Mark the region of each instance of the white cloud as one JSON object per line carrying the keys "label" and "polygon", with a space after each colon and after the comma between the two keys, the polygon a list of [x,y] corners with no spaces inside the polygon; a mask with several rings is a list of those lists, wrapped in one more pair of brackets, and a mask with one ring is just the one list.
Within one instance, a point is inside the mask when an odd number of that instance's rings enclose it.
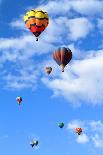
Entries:
{"label": "white cloud", "polygon": [[35,54],[40,55],[46,53],[47,53],[51,50],[49,49],[53,50],[54,48],[54,46],[53,45],[48,43],[41,38],[39,40],[39,45],[38,42],[35,41],[35,35],[34,37],[31,33],[31,35],[24,35],[17,38],[4,38],[6,39],[2,38],[0,40],[0,51],[3,50],[10,50],[10,52],[12,48],[14,52],[15,50],[17,55],[19,53],[21,52],[19,51],[23,51],[26,55],[27,56],[31,56]]}
{"label": "white cloud", "polygon": [[65,13],[68,17],[71,13],[71,9],[72,10],[83,15],[90,15],[88,16],[96,15],[100,16],[101,15],[102,17],[103,3],[103,2],[98,0],[90,0],[92,1],[82,0],[83,1],[79,0],[74,1],[76,0],[67,1],[69,0],[57,0],[53,1],[50,1],[45,5],[38,6],[48,12],[51,15],[60,15],[58,14],[65,15]]}
{"label": "white cloud", "polygon": [[92,133],[95,133],[93,134],[92,135],[91,138],[93,142],[95,147],[102,148],[103,148],[103,122],[99,120],[97,121],[92,121],[89,123],[91,130]]}
{"label": "white cloud", "polygon": [[103,134],[101,139],[101,135],[100,137],[98,134],[95,134],[92,138],[93,142],[95,146],[95,147],[102,148],[103,148]]}
{"label": "white cloud", "polygon": [[98,121],[91,121],[90,124],[91,128],[93,131],[97,131],[101,132],[103,129],[103,124],[100,120]]}
{"label": "white cloud", "polygon": [[92,23],[86,18],[83,17],[79,18],[70,19],[66,17],[59,17],[55,19],[50,19],[50,22],[46,32],[43,37],[45,39],[49,41],[47,42],[56,43],[62,43],[67,41],[69,42],[71,40],[75,41],[79,39],[84,38],[92,31],[94,27]]}
{"label": "white cloud", "polygon": [[[65,31],[65,24],[64,23],[59,23],[58,19],[59,21],[59,18],[55,19],[50,19],[49,21],[49,25],[46,30],[46,33],[45,31],[43,37],[44,41],[48,41],[47,42],[52,44],[55,43],[53,44],[57,43],[62,44],[62,43],[64,39],[64,36],[63,38]],[[62,18],[61,21],[62,22]]]}
{"label": "white cloud", "polygon": [[70,7],[71,6],[67,4],[69,4],[68,1],[69,0],[60,1],[62,0],[58,1],[57,0],[55,1],[50,1],[46,3],[48,4],[38,6],[38,8],[41,8],[49,13],[49,15],[60,15],[61,14],[62,15],[69,11]]}
{"label": "white cloud", "polygon": [[[1,56],[0,60],[0,64],[2,64],[2,68],[0,68],[4,70],[0,72],[3,73],[2,78],[3,80],[7,82],[7,87],[16,89],[29,88],[35,88],[36,83],[38,80],[40,73],[41,75],[42,66],[40,66],[40,64],[37,59],[37,56],[39,59],[41,55],[46,54],[50,52],[54,49],[54,47],[53,45],[43,41],[43,39],[39,40],[39,43],[35,41],[35,37],[31,35],[25,35],[18,38],[1,38],[0,41],[0,52]],[[9,66],[7,65],[5,64],[9,64]],[[4,67],[7,66],[9,67]]]}
{"label": "white cloud", "polygon": [[103,60],[103,53],[101,49],[101,51],[97,51],[95,55],[83,60],[74,60],[72,63],[72,65],[65,68],[65,72],[64,73],[60,73],[60,76],[57,78],[50,80],[46,78],[43,78],[42,81],[50,88],[57,94],[65,97],[68,101],[77,105],[81,103],[82,100],[84,102],[93,104],[91,105],[102,104],[103,96],[103,89],[102,84],[103,86],[103,81],[102,76],[103,78],[103,71],[102,73],[103,67],[103,63],[102,58]]}
{"label": "white cloud", "polygon": [[28,68],[28,71],[23,69],[19,71],[19,75],[17,76],[10,73],[6,74],[3,78],[6,82],[6,87],[4,88],[18,89],[31,88],[35,89],[37,85],[36,81],[37,81],[38,74],[37,70],[32,70],[30,74],[30,70]]}
{"label": "white cloud", "polygon": [[13,20],[10,24],[11,27],[14,28],[20,29],[23,30],[28,31],[28,29],[26,27],[24,22],[22,18],[21,18],[17,20]]}
{"label": "white cloud", "polygon": [[84,15],[89,15],[90,16],[95,15],[99,15],[97,16],[102,15],[103,6],[103,2],[98,0],[89,0],[91,1],[84,0],[80,1],[82,0],[75,1],[75,0],[71,2],[72,4],[71,3],[72,6],[75,11]]}
{"label": "white cloud", "polygon": [[77,137],[76,141],[79,143],[84,144],[88,142],[89,142],[89,137],[85,134],[81,134],[81,135]]}
{"label": "white cloud", "polygon": [[70,122],[69,122],[67,126],[67,129],[71,130],[75,130],[73,129],[80,127],[83,129],[84,128],[84,124],[86,124],[82,121],[78,120],[74,120]]}
{"label": "white cloud", "polygon": [[[64,40],[71,41],[69,40],[75,41],[79,39],[84,38],[89,34],[91,30],[93,30],[94,27],[92,23],[85,17],[78,17],[78,16],[74,18],[73,17],[72,9],[75,8],[75,3],[74,1],[68,2],[68,0],[64,0],[64,4],[63,1],[51,1],[44,5],[38,6],[49,13],[51,18],[53,17],[53,19],[50,19],[50,23],[47,29],[47,33],[45,33],[44,38],[48,38],[48,41],[54,43],[61,43],[66,41]],[[76,3],[80,3],[79,1]],[[63,3],[63,8],[62,6]],[[56,19],[55,17],[56,14]],[[88,6],[88,3],[87,4]]]}
{"label": "white cloud", "polygon": [[75,18],[68,21],[69,30],[70,34],[70,39],[75,41],[81,38],[85,38],[90,32],[93,28],[92,22],[91,24],[89,21],[89,20],[83,17],[81,18]]}

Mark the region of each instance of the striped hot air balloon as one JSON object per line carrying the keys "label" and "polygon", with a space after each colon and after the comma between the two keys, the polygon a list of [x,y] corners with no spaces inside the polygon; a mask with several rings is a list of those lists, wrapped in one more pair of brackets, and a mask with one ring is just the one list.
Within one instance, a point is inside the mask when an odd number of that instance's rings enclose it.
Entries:
{"label": "striped hot air balloon", "polygon": [[65,66],[69,63],[72,58],[72,53],[70,49],[68,48],[62,47],[60,48],[59,48],[53,53],[53,57],[56,62],[60,67],[61,65],[62,71],[63,73],[64,71]]}
{"label": "striped hot air balloon", "polygon": [[31,32],[35,35],[36,39],[37,42],[38,40],[39,35],[43,32],[48,25],[49,23],[49,17],[47,13],[48,12],[45,12],[41,10],[37,10],[31,9],[33,10],[28,11],[24,17],[24,21],[26,25],[27,28],[30,29]]}

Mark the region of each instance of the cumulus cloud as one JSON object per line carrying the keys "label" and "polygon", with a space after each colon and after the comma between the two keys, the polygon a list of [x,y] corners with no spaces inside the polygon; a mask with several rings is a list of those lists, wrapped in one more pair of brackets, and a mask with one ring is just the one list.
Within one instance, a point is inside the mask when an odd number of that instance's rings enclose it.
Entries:
{"label": "cumulus cloud", "polygon": [[44,38],[48,38],[49,39],[45,39],[52,43],[59,43],[59,44],[64,42],[64,44],[67,40],[69,43],[71,39],[71,41],[76,41],[82,38],[88,37],[86,36],[92,31],[94,27],[92,23],[86,18],[83,17],[79,18],[70,19],[66,17],[59,17],[55,19],[50,19],[50,22],[46,32],[44,36]]}
{"label": "cumulus cloud", "polygon": [[76,141],[79,143],[84,144],[88,142],[89,141],[89,137],[85,134],[81,134],[81,135],[77,137]]}
{"label": "cumulus cloud", "polygon": [[91,130],[91,132],[95,133],[93,134],[92,134],[91,138],[93,142],[95,147],[102,148],[103,148],[103,122],[99,120],[100,121],[94,121],[94,120],[90,122],[89,123]]}
{"label": "cumulus cloud", "polygon": [[27,30],[24,22],[22,18],[21,18],[17,20],[13,20],[10,24],[10,25],[12,28],[16,28],[20,30],[20,29],[23,30],[27,31],[28,29]]}
{"label": "cumulus cloud", "polygon": [[[49,21],[49,25],[46,29],[45,31],[41,37],[42,38],[47,42],[53,44],[53,43],[55,44],[56,43],[61,44],[66,41],[68,41],[69,43],[70,40],[75,41],[79,39],[84,38],[93,30],[94,26],[88,19],[84,17],[78,18],[76,18],[70,19],[65,16],[66,17],[59,16],[61,17],[59,17],[55,19],[50,18]],[[19,29],[26,31],[28,31],[28,30],[25,26],[24,22],[20,19],[18,20],[12,21],[10,24],[11,27]]]}
{"label": "cumulus cloud", "polygon": [[99,148],[103,148],[103,136],[102,134],[102,139],[100,135],[96,134],[92,137],[93,142],[95,146],[95,147]]}
{"label": "cumulus cloud", "polygon": [[61,14],[62,15],[67,14],[65,15],[69,16],[71,10],[75,11],[76,13],[80,13],[82,15],[87,15],[91,16],[96,15],[102,16],[103,4],[103,2],[102,1],[94,0],[89,1],[85,0],[75,0],[77,1],[73,0],[70,1],[66,0],[59,0],[54,1],[49,1],[46,5],[42,5],[38,7],[42,8],[48,12],[49,12],[50,15],[57,15]]}
{"label": "cumulus cloud", "polygon": [[82,1],[80,0],[76,1],[74,0],[70,3],[73,3],[71,4],[73,8],[75,11],[84,15],[90,15],[88,16],[97,15],[101,15],[102,16],[103,2],[98,0],[93,0],[89,1],[83,0]]}
{"label": "cumulus cloud", "polygon": [[3,80],[7,81],[6,82],[6,87],[4,88],[16,89],[16,90],[18,89],[31,88],[35,89],[36,87],[36,82],[38,78],[37,79],[38,75],[38,71],[37,70],[33,70],[31,71],[29,67],[28,70],[22,68],[19,72],[19,75],[14,75],[10,73],[7,73],[7,74],[3,76]]}
{"label": "cumulus cloud", "polygon": [[72,130],[78,127],[81,127],[83,129],[84,128],[84,124],[85,124],[83,121],[79,120],[74,120],[70,122],[69,122],[67,126],[67,130],[68,129]]}
{"label": "cumulus cloud", "polygon": [[68,125],[68,130],[70,131],[77,127],[81,127],[83,129],[83,133],[81,135],[77,136],[75,136],[75,139],[77,143],[83,144],[90,143],[95,147],[99,148],[103,148],[103,122],[99,120],[100,121],[97,121],[93,120],[89,121],[73,120],[69,122]]}
{"label": "cumulus cloud", "polygon": [[90,32],[93,28],[93,24],[89,22],[89,20],[85,18],[74,18],[76,19],[72,19],[68,21],[68,23],[70,35],[71,40],[74,40],[75,41],[81,38],[85,38]]}
{"label": "cumulus cloud", "polygon": [[[25,56],[32,56],[36,54],[37,55],[41,55],[49,52],[51,52],[49,51],[54,49],[54,46],[53,45],[46,42],[45,43],[43,39],[41,39],[39,40],[39,44],[37,44],[36,40],[35,42],[35,37],[32,35],[25,35],[21,36],[17,38],[1,38],[0,41],[0,51],[2,52],[4,50],[8,50],[9,52],[12,51],[12,48],[14,52],[15,50],[17,55],[18,53],[21,54],[20,50],[21,51],[23,51]],[[47,45],[48,43],[48,47]],[[20,58],[19,56],[18,58]]]}
{"label": "cumulus cloud", "polygon": [[59,14],[64,15],[68,10],[69,12],[70,7],[71,6],[67,4],[69,4],[68,1],[69,0],[59,1],[55,0],[57,1],[50,1],[45,4],[46,5],[43,4],[37,7],[40,8],[41,8],[49,13],[49,15],[53,16],[54,15],[61,15]]}
{"label": "cumulus cloud", "polygon": [[43,78],[42,80],[47,86],[47,87],[51,88],[54,92],[55,93],[61,96],[64,96],[68,101],[77,105],[77,104],[81,103],[82,100],[84,102],[93,104],[91,105],[102,104],[103,96],[102,94],[103,90],[103,86],[102,88],[103,82],[103,78],[102,80],[103,72],[102,74],[103,67],[103,63],[102,58],[103,60],[103,53],[101,49],[101,51],[97,51],[95,55],[90,58],[86,58],[82,60],[75,60],[73,61],[71,66],[66,67],[65,72],[60,74],[59,78],[57,78],[50,80],[46,78]]}
{"label": "cumulus cloud", "polygon": [[[46,42],[44,43],[43,44],[43,40],[39,40],[39,44],[35,41],[35,37],[31,35],[25,35],[18,38],[1,38],[0,41],[0,52],[1,56],[0,63],[2,64],[1,68],[1,73],[3,72],[2,79],[7,82],[7,87],[18,89],[23,88],[30,88],[35,87],[37,79],[40,74],[41,71],[40,64],[37,60],[37,56],[39,59],[40,55],[42,55],[50,52],[50,48],[51,50],[55,49],[53,45],[48,43],[48,47]],[[2,70],[3,68],[3,71]]]}

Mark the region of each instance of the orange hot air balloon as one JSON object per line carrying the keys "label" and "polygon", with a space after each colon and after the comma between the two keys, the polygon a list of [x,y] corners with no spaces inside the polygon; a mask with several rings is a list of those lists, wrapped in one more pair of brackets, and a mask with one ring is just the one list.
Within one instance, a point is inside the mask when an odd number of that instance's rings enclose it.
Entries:
{"label": "orange hot air balloon", "polygon": [[75,132],[79,135],[81,135],[82,131],[82,128],[75,128]]}
{"label": "orange hot air balloon", "polygon": [[35,35],[36,39],[37,42],[38,40],[39,35],[43,32],[48,25],[49,23],[49,17],[46,11],[45,13],[43,10],[37,10],[31,9],[33,10],[28,11],[24,17],[24,21],[26,25],[27,28],[30,29],[31,32]]}
{"label": "orange hot air balloon", "polygon": [[69,63],[72,58],[72,53],[70,49],[68,48],[62,47],[58,49],[53,53],[53,58],[60,67],[61,65],[62,71],[63,73],[64,71],[65,66]]}

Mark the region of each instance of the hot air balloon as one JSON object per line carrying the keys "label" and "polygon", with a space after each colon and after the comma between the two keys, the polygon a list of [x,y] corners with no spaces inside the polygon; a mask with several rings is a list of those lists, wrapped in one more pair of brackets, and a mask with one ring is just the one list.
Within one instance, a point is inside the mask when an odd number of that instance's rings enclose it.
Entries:
{"label": "hot air balloon", "polygon": [[24,21],[26,25],[27,28],[30,29],[31,32],[35,35],[36,39],[37,42],[38,40],[39,35],[43,32],[48,25],[49,23],[49,17],[47,13],[48,12],[45,12],[41,10],[37,10],[31,9],[33,10],[28,11],[24,17]]}
{"label": "hot air balloon", "polygon": [[58,123],[58,125],[61,129],[62,128],[64,127],[64,123],[62,122],[63,123]]}
{"label": "hot air balloon", "polygon": [[69,63],[72,58],[72,53],[70,49],[68,48],[63,47],[58,49],[53,53],[53,57],[56,62],[60,67],[61,65],[62,71],[63,73],[64,71],[65,66]]}
{"label": "hot air balloon", "polygon": [[37,146],[38,145],[38,141],[36,140],[34,140],[30,142],[31,147]]}
{"label": "hot air balloon", "polygon": [[17,103],[20,105],[22,101],[22,97],[18,96],[16,99]]}
{"label": "hot air balloon", "polygon": [[79,135],[81,135],[82,131],[82,128],[75,128],[75,132]]}
{"label": "hot air balloon", "polygon": [[52,72],[52,68],[51,67],[47,67],[46,66],[45,71],[48,75]]}

